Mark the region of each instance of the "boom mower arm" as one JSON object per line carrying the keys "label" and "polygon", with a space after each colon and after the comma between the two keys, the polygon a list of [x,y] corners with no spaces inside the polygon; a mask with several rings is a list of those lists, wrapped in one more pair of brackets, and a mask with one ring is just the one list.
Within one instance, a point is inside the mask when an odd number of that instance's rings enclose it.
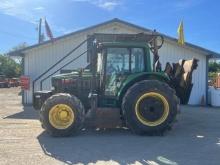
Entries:
{"label": "boom mower arm", "polygon": [[179,63],[173,63],[173,65],[172,67],[170,63],[167,63],[164,71],[169,77],[171,81],[170,80],[170,84],[176,91],[177,96],[181,99],[180,100],[181,104],[186,104],[188,103],[191,92],[193,86],[192,81],[192,74],[195,69],[196,71],[196,69],[198,65],[198,61],[197,59],[193,59],[191,60],[180,60]]}

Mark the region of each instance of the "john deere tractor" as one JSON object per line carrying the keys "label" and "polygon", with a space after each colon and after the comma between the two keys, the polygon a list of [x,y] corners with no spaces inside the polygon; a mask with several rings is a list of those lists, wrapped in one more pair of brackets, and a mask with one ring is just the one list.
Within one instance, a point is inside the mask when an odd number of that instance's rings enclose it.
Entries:
{"label": "john deere tractor", "polygon": [[[88,36],[87,43],[88,50],[87,53],[90,63],[86,68],[75,70],[69,73],[59,74],[52,77],[51,81],[53,89],[50,91],[34,91],[33,98],[35,109],[40,109],[40,121],[47,132],[53,136],[68,136],[76,133],[87,125],[94,125],[95,121],[104,120],[108,118],[112,114],[104,112],[117,112],[122,124],[135,133],[141,135],[160,135],[169,130],[174,122],[179,109],[180,103],[184,104],[188,103],[192,87],[192,72],[196,69],[198,60],[194,59],[186,61],[182,60],[172,65],[167,63],[165,68],[162,72],[158,51],[162,46],[164,41],[163,37],[155,32],[151,34],[95,34]],[[113,123],[115,120],[109,121]],[[101,116],[99,114],[106,114]]]}

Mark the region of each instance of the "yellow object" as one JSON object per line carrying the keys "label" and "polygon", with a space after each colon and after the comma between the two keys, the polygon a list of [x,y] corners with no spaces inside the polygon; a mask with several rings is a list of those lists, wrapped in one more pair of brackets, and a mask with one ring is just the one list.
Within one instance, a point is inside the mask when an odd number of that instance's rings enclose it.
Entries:
{"label": "yellow object", "polygon": [[184,45],[185,44],[184,35],[183,21],[180,22],[182,23],[180,23],[177,31],[178,35],[178,44],[180,45]]}
{"label": "yellow object", "polygon": [[72,122],[73,124],[75,118],[74,113],[71,107],[65,104],[58,104],[54,106],[50,109],[49,114],[49,121],[52,126],[57,129],[65,129],[72,125]]}
{"label": "yellow object", "polygon": [[[169,114],[169,104],[165,97],[158,93],[154,92],[148,92],[150,93],[146,93],[141,96],[136,103],[135,108],[135,112],[138,119],[141,123],[147,126],[157,126],[163,123],[167,118]],[[163,104],[163,109],[164,107],[163,112],[164,110],[163,114],[158,120],[154,121],[153,122],[148,120],[141,115],[139,105],[142,100],[148,98],[149,98],[152,97],[162,102]]]}

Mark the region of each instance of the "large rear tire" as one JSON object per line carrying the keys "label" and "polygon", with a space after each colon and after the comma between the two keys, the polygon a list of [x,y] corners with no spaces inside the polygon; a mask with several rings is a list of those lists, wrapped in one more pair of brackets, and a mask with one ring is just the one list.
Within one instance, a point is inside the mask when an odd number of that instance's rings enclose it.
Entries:
{"label": "large rear tire", "polygon": [[128,89],[123,99],[122,105],[122,109],[124,117],[128,126],[131,130],[137,134],[142,135],[146,134],[149,135],[163,135],[164,131],[171,129],[171,127],[176,117],[179,106],[179,100],[175,94],[175,92],[167,83],[156,80],[144,80],[135,84]]}
{"label": "large rear tire", "polygon": [[60,93],[53,95],[46,100],[41,109],[40,114],[40,120],[42,124],[42,127],[52,136],[68,136],[72,135],[76,133],[82,128],[84,120],[85,114],[84,108],[80,100],[76,97],[72,95],[64,93]]}

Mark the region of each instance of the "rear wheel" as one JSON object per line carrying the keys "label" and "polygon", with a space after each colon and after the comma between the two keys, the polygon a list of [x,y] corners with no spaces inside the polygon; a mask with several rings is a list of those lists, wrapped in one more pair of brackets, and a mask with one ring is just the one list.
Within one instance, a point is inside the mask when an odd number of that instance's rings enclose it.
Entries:
{"label": "rear wheel", "polygon": [[40,113],[40,119],[42,123],[42,127],[46,129],[47,132],[53,136],[69,136],[75,133],[82,128],[82,126],[84,119],[84,108],[82,104],[79,99],[72,95],[63,93],[53,95],[49,98],[48,98],[42,107]]}
{"label": "rear wheel", "polygon": [[175,91],[171,88],[165,83],[157,80],[146,80],[139,82],[132,86],[126,93],[123,99],[122,108],[124,116],[128,125],[135,133],[140,134],[159,135],[163,134],[165,130],[170,129],[175,119],[179,105],[179,100],[175,94]]}

